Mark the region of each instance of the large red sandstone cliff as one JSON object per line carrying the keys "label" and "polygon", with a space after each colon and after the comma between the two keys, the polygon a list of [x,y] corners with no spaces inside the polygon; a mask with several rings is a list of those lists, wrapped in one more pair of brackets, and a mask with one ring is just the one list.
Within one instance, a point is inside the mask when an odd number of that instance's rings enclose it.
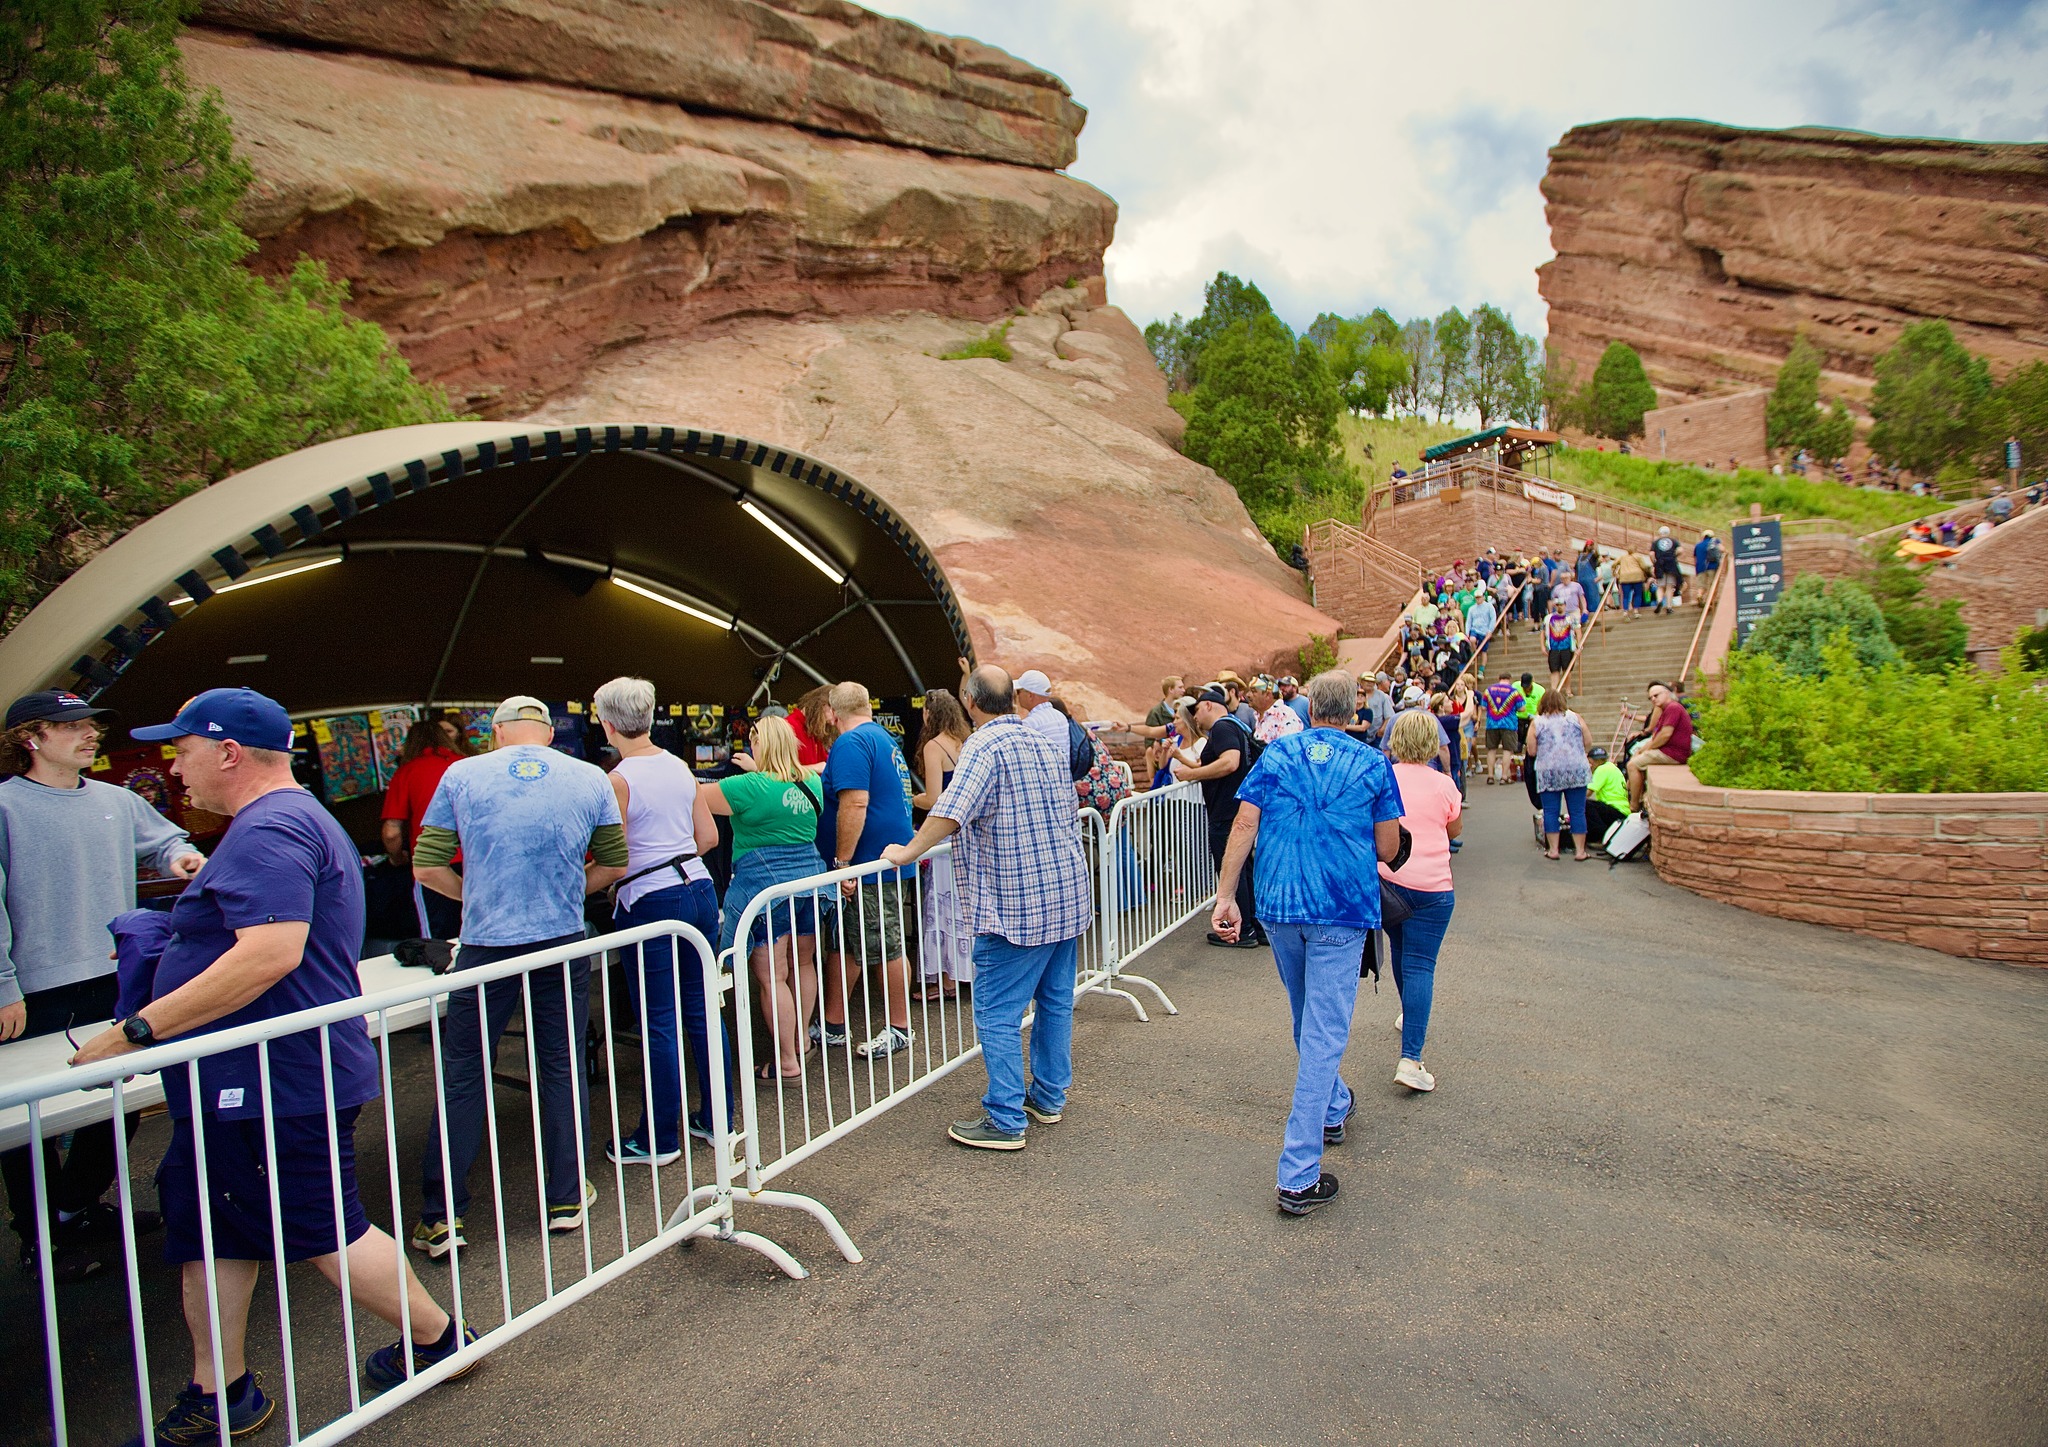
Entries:
{"label": "large red sandstone cliff", "polygon": [[1856,400],[1867,396],[1873,360],[1908,323],[1927,316],[1948,319],[1965,345],[1991,358],[1995,372],[2048,356],[2048,145],[1906,139],[1815,129],[1752,131],[1690,120],[1621,120],[1574,128],[1552,149],[1543,187],[1556,257],[1538,270],[1552,353],[1576,364],[1583,379],[1613,339],[1635,346],[1666,402],[1770,385],[1796,333],[1803,331],[1827,354],[1826,389]]}
{"label": "large red sandstone cliff", "polygon": [[[842,466],[891,502],[939,553],[983,652],[1015,667],[1044,666],[1088,714],[1136,713],[1155,698],[1158,675],[1247,662],[1335,629],[1258,535],[1229,485],[1176,452],[1180,424],[1140,335],[1102,294],[1102,256],[1114,232],[1114,202],[1056,169],[1072,160],[1084,115],[1057,78],[976,41],[937,35],[835,0],[207,0],[183,47],[191,79],[218,90],[255,182],[243,219],[269,272],[311,253],[352,285],[354,309],[384,326],[418,372],[485,416],[592,417],[719,427],[784,442]],[[1012,362],[937,358],[1011,312]]]}

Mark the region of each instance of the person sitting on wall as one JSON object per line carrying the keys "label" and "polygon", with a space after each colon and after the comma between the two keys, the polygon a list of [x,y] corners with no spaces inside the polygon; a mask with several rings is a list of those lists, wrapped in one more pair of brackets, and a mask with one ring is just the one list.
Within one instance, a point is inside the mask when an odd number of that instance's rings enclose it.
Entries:
{"label": "person sitting on wall", "polygon": [[1651,766],[1684,764],[1689,759],[1693,745],[1693,724],[1690,716],[1673,691],[1663,683],[1652,681],[1647,691],[1651,707],[1651,731],[1644,743],[1629,756],[1626,767],[1630,812],[1641,809],[1647,781],[1646,770]]}

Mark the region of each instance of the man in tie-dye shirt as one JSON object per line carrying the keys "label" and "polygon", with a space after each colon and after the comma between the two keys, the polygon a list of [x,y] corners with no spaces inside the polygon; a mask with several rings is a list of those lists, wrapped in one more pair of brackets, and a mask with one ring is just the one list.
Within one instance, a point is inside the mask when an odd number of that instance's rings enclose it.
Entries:
{"label": "man in tie-dye shirt", "polygon": [[1213,920],[1218,935],[1234,940],[1242,921],[1234,890],[1256,842],[1255,897],[1292,1010],[1300,1066],[1277,1175],[1278,1205],[1283,1212],[1302,1215],[1335,1197],[1337,1178],[1321,1170],[1323,1148],[1342,1142],[1355,1100],[1338,1071],[1348,1040],[1366,937],[1381,924],[1378,862],[1396,856],[1403,805],[1389,763],[1377,750],[1347,735],[1356,684],[1351,674],[1332,670],[1309,681],[1311,729],[1272,741],[1238,790],[1239,805],[1220,871]]}

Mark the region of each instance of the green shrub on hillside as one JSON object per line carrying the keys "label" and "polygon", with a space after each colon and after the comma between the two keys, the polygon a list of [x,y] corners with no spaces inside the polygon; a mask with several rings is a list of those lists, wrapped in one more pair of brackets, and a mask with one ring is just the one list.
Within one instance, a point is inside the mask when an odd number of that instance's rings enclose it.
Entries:
{"label": "green shrub on hillside", "polygon": [[1791,519],[1830,517],[1849,523],[1860,535],[1902,523],[1943,506],[1938,500],[1759,471],[1719,472],[1667,461],[1585,449],[1569,449],[1544,465],[1562,486],[1575,484],[1722,530],[1733,519],[1747,516],[1753,502],[1765,512]]}
{"label": "green shrub on hillside", "polygon": [[2007,650],[2004,675],[1993,676],[1967,666],[1940,673],[1917,672],[1898,664],[1870,668],[1844,634],[1826,645],[1823,676],[1797,675],[1769,656],[1746,652],[1730,655],[1725,697],[1703,705],[1692,769],[1701,782],[1714,787],[1857,792],[1995,792],[2048,790],[2048,676],[2025,669],[2018,649]]}
{"label": "green shrub on hillside", "polygon": [[1013,353],[1007,342],[1007,334],[1012,320],[1005,320],[1001,325],[980,337],[973,339],[954,349],[940,354],[941,360],[960,360],[974,358],[987,358],[1003,362],[1012,361]]}
{"label": "green shrub on hillside", "polygon": [[[1960,616],[1961,600],[1952,597],[1933,604],[1924,599],[1925,579],[1919,571],[1897,557],[1892,547],[1883,546],[1869,579],[1870,590],[1883,614],[1885,630],[1909,666],[1921,671],[1938,672],[1965,661],[1969,628]],[[2048,667],[2048,662],[2028,666]]]}
{"label": "green shrub on hillside", "polygon": [[1626,439],[1643,434],[1643,415],[1658,404],[1656,391],[1648,379],[1639,355],[1626,344],[1615,340],[1605,350],[1586,389],[1575,405],[1581,424],[1596,435],[1613,439]]}
{"label": "green shrub on hillside", "polygon": [[1810,574],[1798,579],[1785,591],[1771,614],[1755,626],[1744,647],[1747,653],[1772,657],[1791,675],[1823,676],[1835,658],[1833,642],[1847,638],[1852,654],[1864,668],[1900,664],[1902,653],[1886,631],[1884,615],[1868,589],[1851,579],[1831,583]]}

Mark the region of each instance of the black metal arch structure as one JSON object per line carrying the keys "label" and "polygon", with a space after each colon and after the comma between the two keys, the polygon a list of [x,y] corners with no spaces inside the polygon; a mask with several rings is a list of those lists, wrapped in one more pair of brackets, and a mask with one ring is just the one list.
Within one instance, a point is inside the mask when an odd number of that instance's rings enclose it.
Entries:
{"label": "black metal arch structure", "polygon": [[919,694],[971,650],[966,625],[942,570],[915,532],[873,492],[825,463],[773,444],[709,430],[615,423],[550,429],[457,422],[396,429],[331,442],[250,469],[176,504],[103,550],[0,641],[0,694],[67,685],[137,720],[160,716],[203,687],[248,683],[300,713],[409,701],[488,700],[516,693],[575,699],[621,672],[651,677],[665,701],[787,701],[817,682],[856,679],[878,695]]}

